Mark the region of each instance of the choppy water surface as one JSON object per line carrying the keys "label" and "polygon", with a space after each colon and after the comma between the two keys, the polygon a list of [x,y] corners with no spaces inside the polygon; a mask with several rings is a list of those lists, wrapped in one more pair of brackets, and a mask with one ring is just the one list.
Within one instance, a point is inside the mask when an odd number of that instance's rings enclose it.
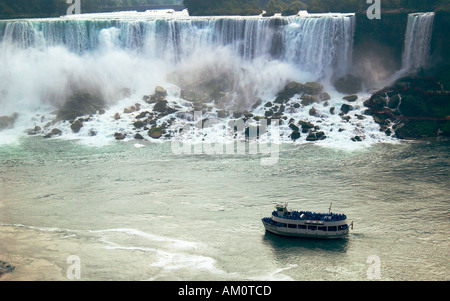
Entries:
{"label": "choppy water surface", "polygon": [[[75,255],[81,259],[81,280],[367,280],[368,258],[375,256],[380,260],[380,276],[382,280],[449,280],[449,262],[447,256],[449,248],[449,142],[380,144],[357,150],[337,150],[310,144],[281,144],[279,162],[271,166],[261,166],[261,155],[174,155],[169,143],[144,143],[139,148],[131,142],[114,142],[100,148],[83,146],[75,141],[43,140],[39,137],[29,137],[14,145],[0,147],[0,258],[17,267],[12,273],[3,275],[2,280],[67,280],[68,256]],[[271,213],[275,202],[288,202],[292,210],[327,211],[331,201],[335,212],[344,212],[355,225],[348,238],[340,241],[327,241],[283,238],[266,233],[260,220]]]}

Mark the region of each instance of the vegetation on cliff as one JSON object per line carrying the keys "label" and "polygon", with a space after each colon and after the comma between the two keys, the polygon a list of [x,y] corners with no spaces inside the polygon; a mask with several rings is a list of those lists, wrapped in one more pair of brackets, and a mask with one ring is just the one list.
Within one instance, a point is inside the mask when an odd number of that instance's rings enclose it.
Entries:
{"label": "vegetation on cliff", "polygon": [[[244,0],[240,1],[234,0],[184,0],[184,4],[189,11],[191,15],[229,15],[240,14],[245,15],[254,14],[256,15],[261,14],[262,10],[266,11],[268,16],[278,13],[285,15],[292,15],[301,10],[307,10],[311,13],[317,13],[340,12],[344,13],[351,12],[360,12],[364,11],[371,5],[365,0],[265,0]],[[447,0],[383,0],[381,7],[382,11],[402,10],[406,12],[419,11],[440,11],[444,10],[449,11],[450,7]]]}
{"label": "vegetation on cliff", "polygon": [[[69,5],[66,0],[0,0],[0,17],[1,19],[33,17],[57,17],[66,14]],[[182,0],[80,0],[82,13],[103,12],[105,7],[117,7],[132,6],[147,5],[170,4],[182,4]]]}
{"label": "vegetation on cliff", "polygon": [[373,116],[375,121],[381,126],[381,130],[385,132],[389,135],[394,134],[397,138],[404,139],[419,139],[441,137],[450,137],[450,93],[443,90],[442,84],[432,77],[426,76],[415,76],[413,77],[401,78],[392,85],[381,90],[372,95],[364,104],[369,108],[365,113]]}

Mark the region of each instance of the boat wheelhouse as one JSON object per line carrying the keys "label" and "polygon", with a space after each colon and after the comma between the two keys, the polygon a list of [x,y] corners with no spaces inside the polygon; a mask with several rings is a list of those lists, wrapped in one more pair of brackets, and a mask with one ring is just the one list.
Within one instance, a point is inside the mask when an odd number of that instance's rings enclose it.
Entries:
{"label": "boat wheelhouse", "polygon": [[[326,239],[336,239],[346,237],[349,232],[349,226],[346,215],[331,212],[331,205],[329,213],[318,213],[306,211],[295,211],[287,209],[287,204],[276,204],[276,210],[272,212],[272,216],[263,218],[262,223],[267,231],[273,233],[280,235],[296,237],[306,237]],[[353,227],[353,222],[349,225]]]}

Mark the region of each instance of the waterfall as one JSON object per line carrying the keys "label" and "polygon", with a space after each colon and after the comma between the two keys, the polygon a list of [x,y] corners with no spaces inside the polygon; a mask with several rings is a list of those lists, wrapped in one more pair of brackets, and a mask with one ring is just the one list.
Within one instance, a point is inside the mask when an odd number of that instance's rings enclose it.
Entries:
{"label": "waterfall", "polygon": [[320,15],[316,16],[276,18],[248,17],[222,17],[200,18],[189,17],[125,19],[115,18],[98,18],[94,17],[87,19],[68,18],[8,21],[0,21],[0,38],[4,43],[22,48],[42,48],[60,45],[79,55],[95,50],[99,47],[103,31],[119,30],[118,38],[113,41],[114,46],[146,56],[171,61],[182,61],[197,51],[206,51],[221,47],[230,47],[236,55],[247,61],[262,57],[282,61],[294,65],[301,71],[308,72],[318,78],[344,74],[350,66],[351,52],[353,43],[354,15]]}
{"label": "waterfall", "polygon": [[407,24],[407,28],[405,36],[405,41],[402,62],[404,72],[411,73],[419,70],[419,69],[427,67],[429,62],[429,56],[430,46],[434,16],[434,13],[418,13],[416,14],[409,14]]}

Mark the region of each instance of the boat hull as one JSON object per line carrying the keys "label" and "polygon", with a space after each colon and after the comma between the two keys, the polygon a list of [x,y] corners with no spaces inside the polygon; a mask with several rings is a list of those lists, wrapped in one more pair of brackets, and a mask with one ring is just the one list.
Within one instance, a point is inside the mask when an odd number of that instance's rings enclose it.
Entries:
{"label": "boat hull", "polygon": [[262,222],[266,230],[271,233],[283,236],[292,237],[310,238],[321,239],[341,239],[347,237],[349,230],[347,229],[339,231],[333,232],[332,233],[318,230],[309,230],[291,229],[286,227],[282,227],[276,226],[266,222],[263,220]]}

